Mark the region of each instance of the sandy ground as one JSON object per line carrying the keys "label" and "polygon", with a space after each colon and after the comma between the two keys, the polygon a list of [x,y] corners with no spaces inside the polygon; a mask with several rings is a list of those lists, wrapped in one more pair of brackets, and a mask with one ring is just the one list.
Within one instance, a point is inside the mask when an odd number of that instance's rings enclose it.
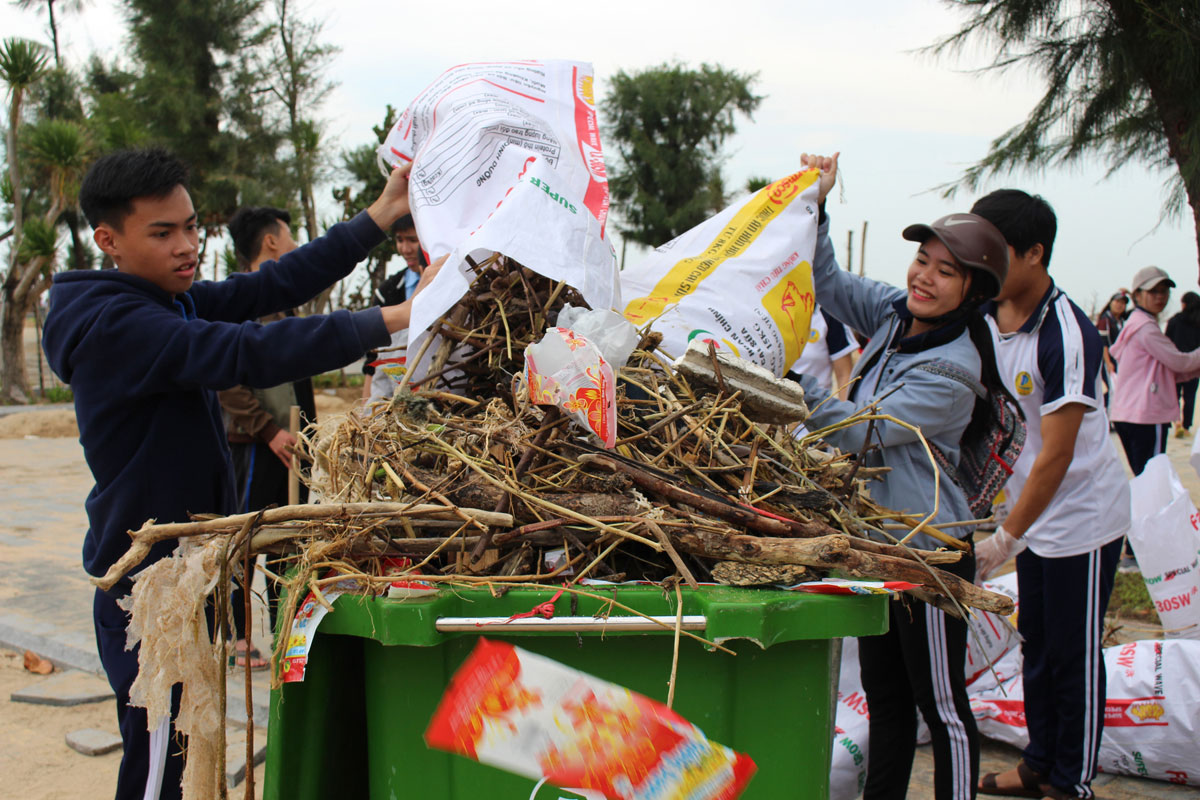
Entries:
{"label": "sandy ground", "polygon": [[[21,654],[0,650],[0,717],[3,721],[0,743],[0,771],[4,787],[0,794],[25,800],[63,800],[67,798],[104,798],[114,796],[121,757],[119,750],[102,756],[85,756],[68,747],[64,739],[69,732],[89,728],[117,732],[115,705],[112,701],[69,707],[59,707],[10,702],[10,694],[52,677],[32,674],[23,669]],[[263,764],[255,769],[256,798],[262,798]],[[244,783],[231,792],[232,797],[241,797]]]}
{"label": "sandy ground", "polygon": [[114,794],[120,759],[119,752],[93,757],[84,756],[70,749],[65,742],[67,732],[88,728],[116,731],[115,708],[111,702],[64,708],[11,702],[9,695],[47,678],[24,671],[21,654],[0,650],[0,694],[3,698],[3,745],[0,749],[0,775],[4,776],[5,795],[26,800],[54,800],[71,797],[105,797]]}

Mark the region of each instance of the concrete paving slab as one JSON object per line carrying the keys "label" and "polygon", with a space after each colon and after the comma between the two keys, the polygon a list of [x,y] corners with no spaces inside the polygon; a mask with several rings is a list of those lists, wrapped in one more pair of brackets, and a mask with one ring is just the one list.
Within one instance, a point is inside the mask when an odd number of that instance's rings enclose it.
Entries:
{"label": "concrete paving slab", "polygon": [[74,750],[84,755],[91,756],[100,756],[122,748],[122,738],[113,732],[89,728],[68,732],[65,736],[66,744]]}
{"label": "concrete paving slab", "polygon": [[93,674],[75,670],[71,670],[36,682],[22,690],[12,693],[10,699],[14,702],[59,706],[72,706],[112,700],[116,697],[107,682]]}
{"label": "concrete paving slab", "polygon": [[[228,677],[226,695],[226,718],[228,723],[242,728],[246,727],[247,715],[245,705],[245,691],[244,680],[240,672]],[[268,671],[255,672],[252,682],[252,692],[253,718],[256,729],[265,730],[269,716],[270,680]]]}
{"label": "concrete paving slab", "polygon": [[[227,734],[226,757],[226,771],[227,785],[232,788],[242,783],[246,775],[246,740],[244,731],[236,734],[231,731]],[[265,734],[261,735],[256,729],[254,744],[253,763],[256,766],[264,761],[267,746]]]}

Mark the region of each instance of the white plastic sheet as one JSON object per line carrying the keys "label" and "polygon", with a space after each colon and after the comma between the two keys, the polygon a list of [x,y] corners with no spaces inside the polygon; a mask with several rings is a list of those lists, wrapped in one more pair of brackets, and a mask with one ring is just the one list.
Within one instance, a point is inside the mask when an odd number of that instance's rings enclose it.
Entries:
{"label": "white plastic sheet", "polygon": [[1141,474],[1131,481],[1132,526],[1129,535],[1142,575],[1167,635],[1200,639],[1200,561],[1197,554],[1199,513],[1166,454],[1151,458]]}
{"label": "white plastic sheet", "polygon": [[563,280],[580,291],[593,308],[608,309],[620,304],[615,255],[606,234],[608,191],[593,95],[591,65],[573,61],[517,61],[463,64],[445,71],[407,107],[379,150],[381,160],[391,166],[411,160],[410,199],[423,248],[434,258],[449,253],[447,265],[414,303],[410,330],[423,332],[461,297],[470,284],[467,256],[480,260],[497,251],[554,280]]}

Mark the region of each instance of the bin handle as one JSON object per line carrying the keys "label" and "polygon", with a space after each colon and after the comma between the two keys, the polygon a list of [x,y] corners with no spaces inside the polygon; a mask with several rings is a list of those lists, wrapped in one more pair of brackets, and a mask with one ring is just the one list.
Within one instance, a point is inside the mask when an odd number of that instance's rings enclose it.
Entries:
{"label": "bin handle", "polygon": [[[674,615],[646,616],[614,616],[604,617],[580,616],[557,616],[550,619],[535,617],[513,619],[509,617],[439,617],[435,623],[435,629],[440,632],[469,632],[484,633],[490,630],[513,632],[551,631],[560,632],[582,632],[592,630],[642,632],[653,632],[675,629],[678,618]],[[708,621],[704,615],[683,615],[680,626],[682,630],[692,631],[705,630]]]}

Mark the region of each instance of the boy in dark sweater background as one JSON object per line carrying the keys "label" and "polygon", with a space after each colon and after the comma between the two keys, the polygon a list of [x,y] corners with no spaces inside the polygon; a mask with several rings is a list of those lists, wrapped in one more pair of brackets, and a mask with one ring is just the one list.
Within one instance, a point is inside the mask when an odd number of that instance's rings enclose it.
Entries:
{"label": "boy in dark sweater background", "polygon": [[[54,277],[43,343],[51,367],[73,390],[81,444],[96,483],[85,503],[90,525],[82,547],[86,572],[101,577],[130,545],[129,531],[154,518],[158,523],[187,521],[190,513],[234,513],[237,499],[227,442],[216,391],[238,385],[269,387],[348,365],[367,350],[385,345],[392,331],[407,328],[412,303],[304,318],[292,317],[264,326],[252,320],[299,305],[351,272],[399,217],[409,212],[407,166],[393,171],[382,194],[365,212],[253,273],[235,275],[223,281],[193,283],[198,261],[198,218],[187,189],[187,167],[162,149],[115,152],[96,161],[83,181],[79,203],[93,230],[94,242],[116,263],[116,270],[63,272]],[[145,710],[128,705],[128,691],[137,673],[137,649],[125,651],[127,617],[116,603],[132,586],[127,578],[108,591],[96,591],[94,619],[100,657],[115,695],[124,750],[116,798],[178,797],[183,758],[168,720],[149,731]],[[170,554],[174,542],[157,544],[138,570]],[[430,268],[423,277],[422,289],[438,270]]]}

